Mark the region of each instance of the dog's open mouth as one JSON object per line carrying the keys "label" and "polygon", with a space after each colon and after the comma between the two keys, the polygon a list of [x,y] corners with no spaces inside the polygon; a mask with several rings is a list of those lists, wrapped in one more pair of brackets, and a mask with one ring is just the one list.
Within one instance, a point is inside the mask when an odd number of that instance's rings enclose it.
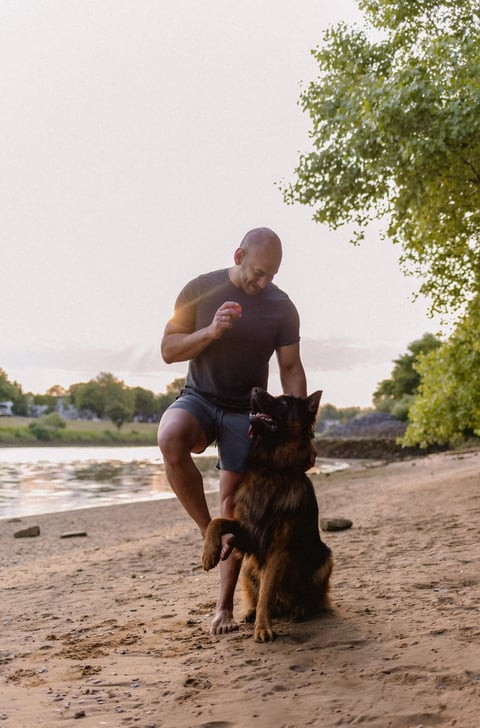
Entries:
{"label": "dog's open mouth", "polygon": [[268,405],[273,398],[265,391],[260,388],[253,388],[251,395],[251,411],[249,415],[250,427],[249,435],[252,435],[252,428],[255,424],[260,425],[271,432],[275,432],[278,428],[278,422],[269,413],[264,411],[265,409],[269,409]]}
{"label": "dog's open mouth", "polygon": [[277,430],[278,426],[277,422],[269,415],[263,412],[251,412],[249,415],[249,421],[251,425],[256,423],[260,423],[264,426],[269,430],[273,432]]}

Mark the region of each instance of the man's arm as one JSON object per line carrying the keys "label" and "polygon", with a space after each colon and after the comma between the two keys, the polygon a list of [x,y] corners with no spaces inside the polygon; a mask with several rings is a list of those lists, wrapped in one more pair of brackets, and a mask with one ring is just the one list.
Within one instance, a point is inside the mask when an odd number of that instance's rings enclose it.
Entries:
{"label": "man's arm", "polygon": [[191,360],[197,356],[213,341],[220,338],[226,330],[232,328],[234,320],[241,316],[241,309],[236,302],[227,301],[219,307],[214,316],[210,325],[193,332],[172,319],[167,324],[161,342],[161,351],[164,361],[168,364],[176,362]]}
{"label": "man's arm", "polygon": [[299,343],[277,348],[276,352],[280,373],[280,378],[284,394],[291,395],[303,398],[307,398],[307,386],[305,372],[300,357],[300,352]]}
{"label": "man's arm", "polygon": [[[305,399],[307,396],[307,386],[305,373],[300,359],[299,344],[287,346],[278,348],[276,353],[279,365],[281,382],[284,394],[291,395]],[[305,466],[305,471],[313,467],[317,455],[312,440],[311,452],[307,459]]]}
{"label": "man's arm", "polygon": [[169,321],[166,326],[161,343],[161,351],[164,361],[168,364],[192,359],[202,352],[214,338],[210,331],[210,327],[204,328],[194,332],[189,332],[179,324],[173,321]]}

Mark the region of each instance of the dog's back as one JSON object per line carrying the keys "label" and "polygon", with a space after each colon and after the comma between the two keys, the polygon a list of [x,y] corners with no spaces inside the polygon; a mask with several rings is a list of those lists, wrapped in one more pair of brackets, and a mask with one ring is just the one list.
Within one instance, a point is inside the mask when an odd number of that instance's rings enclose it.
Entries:
{"label": "dog's back", "polygon": [[321,540],[318,525],[318,504],[312,484],[305,471],[311,464],[313,428],[321,394],[317,392],[305,399],[287,396],[273,397],[263,390],[257,389],[252,392],[251,404],[252,408],[251,421],[253,441],[246,475],[237,492],[234,519],[214,519],[207,530],[203,558],[204,567],[208,569],[218,562],[221,534],[234,532],[236,548],[244,554],[242,574],[248,621],[255,619],[255,640],[266,641],[273,639],[270,616],[275,615],[301,618],[328,606],[328,586],[332,565],[331,551]]}

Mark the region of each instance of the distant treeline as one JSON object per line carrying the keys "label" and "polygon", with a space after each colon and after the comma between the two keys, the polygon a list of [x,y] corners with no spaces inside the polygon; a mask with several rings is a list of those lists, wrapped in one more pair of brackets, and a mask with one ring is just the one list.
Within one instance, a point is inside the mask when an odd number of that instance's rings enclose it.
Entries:
{"label": "distant treeline", "polygon": [[156,422],[177,396],[184,383],[184,378],[175,379],[167,388],[165,393],[157,394],[141,387],[130,387],[110,373],[100,373],[97,377],[86,382],[72,384],[67,390],[58,385],[51,386],[45,394],[24,393],[20,383],[10,381],[6,372],[0,368],[0,402],[12,402],[10,414],[21,416],[38,416],[56,413],[65,419],[110,419],[119,428],[126,422]]}
{"label": "distant treeline", "polygon": [[[67,390],[58,385],[51,386],[45,394],[24,393],[20,384],[10,381],[5,371],[0,368],[0,402],[12,402],[11,414],[19,416],[41,418],[42,422],[30,423],[30,436],[35,432],[42,437],[41,427],[45,427],[56,430],[56,437],[62,437],[62,420],[84,419],[110,420],[120,429],[126,422],[147,423],[158,422],[163,413],[178,395],[185,382],[185,378],[177,378],[168,385],[164,393],[157,394],[141,387],[130,387],[110,373],[102,373],[87,382],[72,384]],[[321,432],[334,425],[343,424],[366,411],[357,407],[337,408],[329,403],[320,409],[316,430]],[[67,432],[63,432],[63,437],[67,439]],[[113,437],[111,432],[106,439]]]}

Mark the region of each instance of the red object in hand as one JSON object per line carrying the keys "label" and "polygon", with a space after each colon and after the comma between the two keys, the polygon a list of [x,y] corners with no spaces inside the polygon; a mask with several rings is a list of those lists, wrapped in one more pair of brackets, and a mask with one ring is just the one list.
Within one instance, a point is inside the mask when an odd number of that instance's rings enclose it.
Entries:
{"label": "red object in hand", "polygon": [[234,312],[233,315],[236,318],[238,318],[242,316],[242,307],[239,303],[235,303],[233,309]]}

